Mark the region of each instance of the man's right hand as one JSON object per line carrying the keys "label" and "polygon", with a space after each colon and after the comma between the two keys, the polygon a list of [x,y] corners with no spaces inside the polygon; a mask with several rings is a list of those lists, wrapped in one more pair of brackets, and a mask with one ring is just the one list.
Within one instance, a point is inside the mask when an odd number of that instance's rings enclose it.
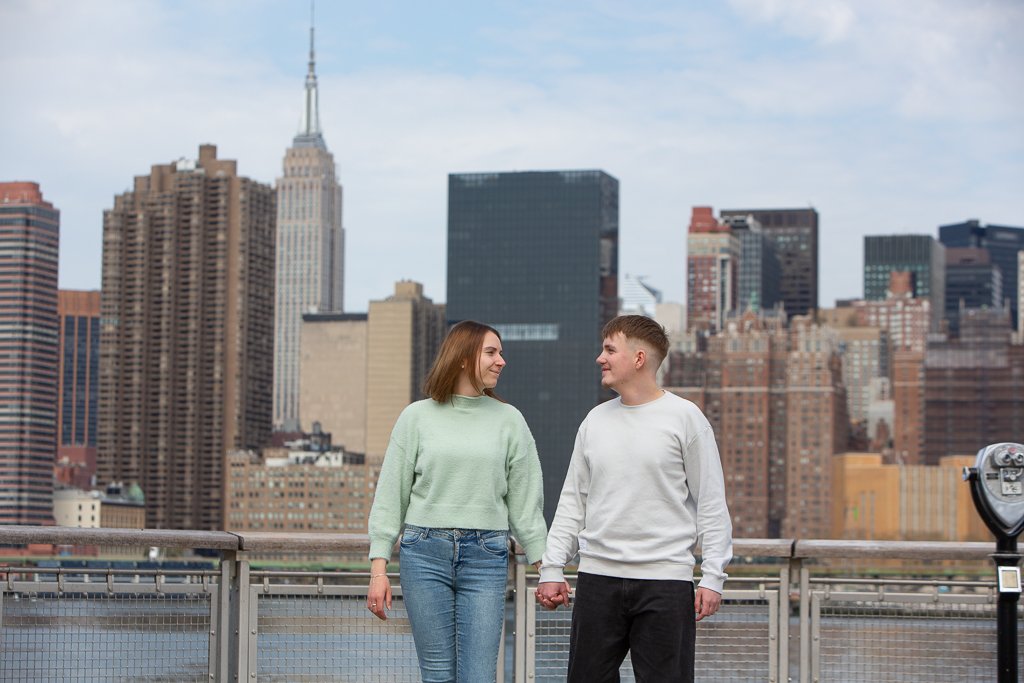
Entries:
{"label": "man's right hand", "polygon": [[547,582],[539,583],[536,592],[536,598],[538,603],[542,606],[550,610],[554,610],[561,605],[568,605],[570,598],[571,589],[567,581],[560,582]]}

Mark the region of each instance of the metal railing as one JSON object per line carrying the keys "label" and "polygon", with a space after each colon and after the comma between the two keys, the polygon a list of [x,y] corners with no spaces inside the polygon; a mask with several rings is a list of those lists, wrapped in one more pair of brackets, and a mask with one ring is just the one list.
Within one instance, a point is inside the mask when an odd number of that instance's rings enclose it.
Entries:
{"label": "metal railing", "polygon": [[[244,533],[17,527],[0,527],[0,545],[127,546],[217,550],[219,560],[182,568],[150,567],[120,568],[95,562],[73,567],[41,566],[43,561],[0,568],[0,681],[418,681],[416,656],[397,580],[394,607],[385,623],[365,611],[366,571],[291,571],[257,563],[259,556],[289,554],[309,556],[365,555],[369,543],[364,535]],[[697,679],[701,681],[844,681],[924,681],[928,682],[994,680],[996,668],[996,589],[989,544],[765,540],[737,540],[721,612],[698,626]],[[509,607],[498,681],[564,681],[572,609],[539,610],[533,598],[537,577],[522,563],[510,566]],[[622,680],[633,680],[628,658],[622,669]]]}

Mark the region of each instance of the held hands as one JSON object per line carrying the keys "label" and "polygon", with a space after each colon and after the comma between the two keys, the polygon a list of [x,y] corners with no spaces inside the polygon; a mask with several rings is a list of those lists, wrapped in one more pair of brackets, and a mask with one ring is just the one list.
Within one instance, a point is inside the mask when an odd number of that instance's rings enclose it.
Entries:
{"label": "held hands", "polygon": [[542,606],[550,610],[555,610],[558,606],[563,605],[568,606],[570,598],[571,589],[567,581],[560,582],[547,582],[539,583],[536,592],[536,600]]}
{"label": "held hands", "polygon": [[696,621],[699,621],[706,617],[710,617],[718,611],[721,601],[721,595],[713,590],[706,588],[700,587],[696,589],[695,598],[695,603]]}

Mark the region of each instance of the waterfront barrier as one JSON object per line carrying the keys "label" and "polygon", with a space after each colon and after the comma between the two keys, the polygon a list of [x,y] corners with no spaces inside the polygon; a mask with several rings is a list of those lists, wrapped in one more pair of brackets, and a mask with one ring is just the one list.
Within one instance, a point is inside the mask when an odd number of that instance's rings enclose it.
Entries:
{"label": "waterfront barrier", "polygon": [[[229,532],[0,526],[0,545],[9,553],[20,547],[162,549],[163,562],[114,560],[21,557],[0,568],[0,681],[415,681],[419,680],[415,653],[395,574],[395,606],[387,623],[372,617],[364,607],[368,572],[332,564],[332,559],[366,557],[368,538],[359,534]],[[996,679],[996,584],[990,543],[920,543],[738,538],[720,613],[698,625],[697,679],[701,681],[837,682],[980,681]],[[533,598],[537,576],[522,562],[510,564],[508,618],[497,680],[526,683],[564,680],[571,609],[539,610]],[[633,681],[628,659],[622,670],[622,680]]]}

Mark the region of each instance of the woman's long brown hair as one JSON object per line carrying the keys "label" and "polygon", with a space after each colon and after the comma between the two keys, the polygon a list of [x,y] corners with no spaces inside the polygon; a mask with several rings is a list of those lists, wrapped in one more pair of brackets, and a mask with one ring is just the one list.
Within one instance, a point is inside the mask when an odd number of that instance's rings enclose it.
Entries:
{"label": "woman's long brown hair", "polygon": [[476,388],[489,396],[497,398],[491,389],[483,387],[481,380],[477,375],[479,358],[487,332],[492,332],[500,339],[500,334],[493,327],[471,320],[467,320],[458,323],[449,330],[428,373],[423,388],[424,394],[439,402],[448,402],[454,393],[460,376],[466,367],[470,370],[470,376]]}

